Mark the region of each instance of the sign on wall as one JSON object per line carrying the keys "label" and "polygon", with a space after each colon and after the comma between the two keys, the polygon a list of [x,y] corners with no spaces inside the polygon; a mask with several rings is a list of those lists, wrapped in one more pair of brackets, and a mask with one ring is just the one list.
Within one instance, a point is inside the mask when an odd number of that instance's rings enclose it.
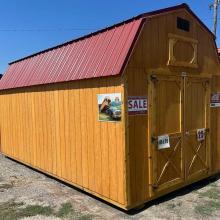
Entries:
{"label": "sign on wall", "polygon": [[216,93],[212,93],[211,96],[211,101],[210,106],[213,107],[220,107],[220,92],[214,92]]}
{"label": "sign on wall", "polygon": [[99,116],[98,114],[99,121],[121,121],[121,110],[122,104],[121,97],[121,93],[110,93],[108,94],[98,94],[97,96],[98,100],[98,104]]}
{"label": "sign on wall", "polygon": [[197,129],[197,138],[198,142],[204,141],[205,139],[205,137],[206,129],[204,128],[200,129]]}
{"label": "sign on wall", "polygon": [[163,149],[170,148],[170,146],[169,135],[161,135],[163,136],[158,136],[158,148],[159,150]]}
{"label": "sign on wall", "polygon": [[128,99],[128,114],[131,115],[136,115],[147,114],[147,97],[145,96],[129,96]]}

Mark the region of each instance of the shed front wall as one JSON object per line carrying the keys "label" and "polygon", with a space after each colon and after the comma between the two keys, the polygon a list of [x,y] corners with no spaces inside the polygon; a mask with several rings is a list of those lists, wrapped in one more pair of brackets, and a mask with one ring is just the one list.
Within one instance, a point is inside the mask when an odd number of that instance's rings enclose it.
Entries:
{"label": "shed front wall", "polygon": [[[213,171],[220,170],[220,108],[218,107],[214,108],[211,108],[211,122],[212,128],[211,139],[213,148],[212,159],[212,167]],[[220,92],[220,76],[213,76],[212,83],[212,91],[215,92]]]}
{"label": "shed front wall", "polygon": [[1,123],[1,152],[6,155],[50,174],[96,195],[112,203],[122,207],[126,207],[125,152],[124,129],[124,116],[120,122],[102,122],[98,121],[98,109],[97,94],[114,93],[121,93],[123,102],[123,85],[120,77],[107,77],[96,79],[79,81],[39,86],[1,91],[0,95],[1,111],[0,117]]}
{"label": "shed front wall", "polygon": [[[152,90],[149,86],[151,83],[150,75],[154,75],[175,76],[180,78],[183,72],[190,76],[194,76],[211,78],[214,75],[220,75],[219,60],[217,55],[216,46],[213,37],[201,24],[185,10],[181,9],[174,12],[152,17],[147,19],[126,70],[125,72],[126,78],[125,89],[127,96],[126,100],[131,96],[147,96],[148,102],[148,111],[152,106],[153,101],[151,92]],[[127,144],[129,151],[129,186],[128,193],[129,204],[133,207],[151,199],[160,196],[153,193],[152,186],[152,160],[151,137],[150,119],[154,115],[149,115],[149,110],[147,115],[143,115],[129,116],[127,113],[127,128],[128,126]],[[169,55],[169,35],[180,37],[180,39],[189,39],[197,42],[198,51],[197,54],[197,67],[168,65]],[[212,165],[212,171],[215,172],[220,169],[220,165],[219,149],[219,145],[216,141],[211,143]],[[176,28],[176,21],[177,17],[185,18],[190,21],[190,31],[186,32]],[[176,49],[180,60],[184,60],[191,56],[191,48],[186,48],[180,44]],[[215,136],[217,141],[220,133],[216,121],[215,128],[211,124],[211,134]],[[165,192],[171,191],[182,186],[178,184]],[[211,117],[219,117],[217,108],[215,116],[211,113]],[[211,83],[220,76],[216,76]]]}
{"label": "shed front wall", "polygon": [[[204,75],[220,74],[219,65],[219,60],[213,35],[207,31],[204,27],[200,25],[196,19],[191,16],[187,10],[182,9],[174,12],[151,17],[147,19],[144,26],[140,37],[128,66],[130,68],[141,68],[148,74],[175,74],[179,75],[183,72],[194,75]],[[175,37],[180,37],[180,41],[184,44],[175,44],[174,51],[174,55],[177,60],[187,61],[188,64],[192,58],[192,49],[183,41],[186,39],[197,41],[197,45],[198,49],[197,54],[198,66],[193,68],[189,66],[186,67],[182,66],[168,65],[169,55],[169,35],[173,35],[175,39],[179,39]],[[176,21],[177,17],[181,17],[190,21],[190,31],[188,32],[178,29]]]}

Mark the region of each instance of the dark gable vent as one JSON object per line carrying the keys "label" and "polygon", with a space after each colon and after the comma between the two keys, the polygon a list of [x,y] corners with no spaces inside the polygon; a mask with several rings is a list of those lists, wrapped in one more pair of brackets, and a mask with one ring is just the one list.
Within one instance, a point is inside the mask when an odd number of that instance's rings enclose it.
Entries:
{"label": "dark gable vent", "polygon": [[190,22],[189,21],[179,17],[177,17],[177,28],[185,31],[189,32],[190,28]]}

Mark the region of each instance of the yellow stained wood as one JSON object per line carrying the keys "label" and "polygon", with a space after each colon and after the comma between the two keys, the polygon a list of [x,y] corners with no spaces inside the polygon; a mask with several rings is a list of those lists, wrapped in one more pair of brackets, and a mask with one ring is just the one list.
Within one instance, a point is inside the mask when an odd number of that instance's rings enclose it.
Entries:
{"label": "yellow stained wood", "polygon": [[[95,185],[95,191],[100,192],[100,194],[103,194],[102,175],[102,155],[101,142],[102,144],[101,137],[101,131],[102,133],[101,126],[101,122],[98,121],[98,104],[96,105],[94,105],[93,109],[95,117],[94,120],[93,128],[94,130],[94,150],[95,156],[94,167],[96,172]],[[97,103],[97,94],[99,94],[101,93],[99,85],[101,84],[99,82],[98,85],[94,87],[93,92],[92,90],[93,96],[93,103]]]}
{"label": "yellow stained wood", "polygon": [[58,97],[59,107],[58,105],[59,116],[58,121],[59,119],[59,127],[60,145],[60,158],[61,174],[62,178],[66,179],[66,169],[65,165],[66,155],[66,151],[65,134],[65,123],[69,123],[64,119],[66,119],[64,111],[64,89],[63,85],[59,85],[59,92]]}
{"label": "yellow stained wood", "polygon": [[77,172],[76,153],[76,126],[75,119],[76,121],[75,111],[75,107],[76,103],[74,95],[75,87],[69,85],[68,97],[69,101],[69,127],[70,143],[69,141],[70,149],[70,157],[71,161],[70,165],[71,181],[75,183],[77,183]]}
{"label": "yellow stained wood", "polygon": [[[100,144],[101,150],[101,163],[102,161],[101,168],[101,173],[102,191],[103,195],[107,197],[108,198],[110,197],[109,186],[110,182],[109,181],[110,176],[109,175],[109,145],[108,130],[108,123],[102,122],[100,122],[101,136],[101,140]],[[105,78],[104,80],[100,85],[100,94],[106,94],[107,92],[107,81]]]}
{"label": "yellow stained wood", "polygon": [[[96,177],[95,168],[95,160],[94,143],[94,139],[95,139],[94,135],[94,131],[93,126],[94,124],[97,119],[93,117],[90,116],[93,115],[94,115],[94,107],[96,107],[97,101],[94,102],[93,96],[93,92],[90,92],[87,96],[88,103],[83,107],[85,107],[86,115],[86,125],[87,133],[86,131],[87,143],[87,151],[88,155],[87,160],[88,158],[88,188],[89,188],[93,191],[95,191],[95,175]],[[86,87],[90,87],[89,83],[87,82],[85,83]],[[91,83],[91,84],[93,88],[94,83],[94,79]]]}
{"label": "yellow stained wood", "polygon": [[[97,95],[105,93],[122,93],[122,88],[120,78],[112,78],[111,80],[103,79],[98,79],[98,85],[96,80],[90,80],[86,82],[76,82],[53,85],[39,86],[25,89],[18,89],[1,95],[1,103],[5,102],[2,108],[1,120],[3,135],[1,135],[1,151],[10,156],[52,174],[104,196],[105,197],[121,204],[125,204],[125,165],[124,144],[122,132],[122,122],[100,122],[98,119],[98,104]],[[9,120],[5,120],[7,116]],[[11,122],[16,121],[16,123]]]}
{"label": "yellow stained wood", "polygon": [[[220,143],[219,131],[220,127],[220,108],[212,108],[210,109],[211,121],[211,143],[211,163],[212,171],[216,171],[220,170],[220,162],[219,164],[220,156],[220,147],[219,149]],[[220,77],[216,76],[214,76],[212,80],[212,92],[215,92],[220,91]]]}
{"label": "yellow stained wood", "polygon": [[[64,138],[65,136],[65,149],[66,147],[65,156],[65,162],[64,160],[65,165],[66,175],[66,179],[71,179],[71,152],[70,137],[70,130],[69,111],[70,107],[69,109],[69,87],[66,87],[63,94],[64,106],[64,115],[65,119],[64,123],[65,123],[64,129],[65,133]],[[68,171],[69,169],[70,171]]]}
{"label": "yellow stained wood", "polygon": [[[87,113],[88,115],[91,113],[87,112],[86,111],[86,105],[90,104],[89,103],[89,100],[86,104],[84,101],[85,101],[85,97],[87,94],[84,89],[84,88],[80,86],[81,87],[79,91],[80,100],[80,104],[78,107],[80,112],[79,113],[80,115],[78,116],[82,119],[80,120],[81,126],[81,134],[80,138],[81,146],[81,158],[82,176],[82,183],[83,187],[88,188],[89,183],[88,174],[88,149],[87,136],[88,138],[87,132],[88,134],[87,125]],[[80,84],[81,86],[81,81]]]}

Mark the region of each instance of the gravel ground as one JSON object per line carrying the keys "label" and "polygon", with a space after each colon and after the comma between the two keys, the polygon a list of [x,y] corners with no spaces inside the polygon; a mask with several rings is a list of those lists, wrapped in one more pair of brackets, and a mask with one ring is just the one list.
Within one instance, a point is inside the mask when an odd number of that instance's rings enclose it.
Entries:
{"label": "gravel ground", "polygon": [[16,219],[35,220],[82,219],[80,220],[95,219],[155,219],[159,220],[166,219],[220,219],[220,176],[210,179],[201,181],[164,197],[153,202],[147,203],[143,209],[138,211],[132,211],[128,213],[122,211],[116,208],[106,204],[88,195],[60,182],[46,176],[12,160],[0,155],[0,220],[11,220]]}

